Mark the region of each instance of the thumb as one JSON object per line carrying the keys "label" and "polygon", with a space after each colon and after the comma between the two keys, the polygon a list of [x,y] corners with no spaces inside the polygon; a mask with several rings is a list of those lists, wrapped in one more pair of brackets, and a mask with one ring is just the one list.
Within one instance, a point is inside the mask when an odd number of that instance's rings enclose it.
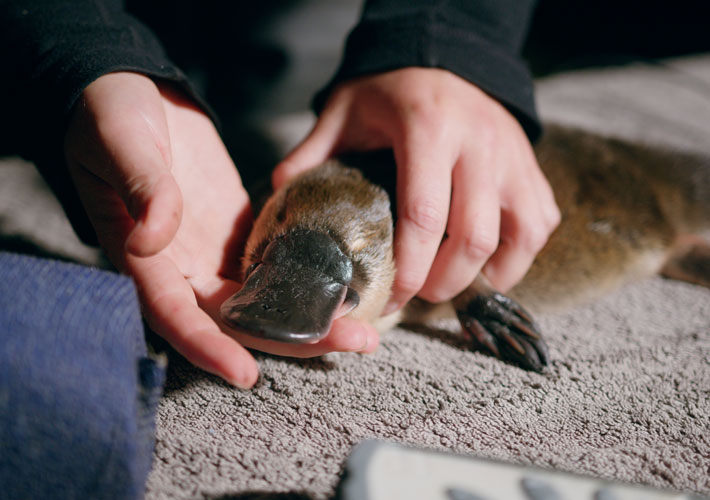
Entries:
{"label": "thumb", "polygon": [[167,122],[161,96],[156,86],[149,78],[134,73],[112,73],[99,78],[85,89],[70,122],[65,143],[65,149],[68,161],[78,165],[109,185],[123,201],[125,210],[135,222],[125,242],[127,251],[139,256],[147,256],[159,252],[172,240],[180,224],[182,213],[182,198],[179,188],[170,172],[171,150]]}
{"label": "thumb", "polygon": [[306,138],[297,146],[277,165],[272,174],[272,183],[275,189],[298,174],[322,163],[332,155],[338,145],[344,120],[344,112],[340,106],[330,108],[326,107]]}

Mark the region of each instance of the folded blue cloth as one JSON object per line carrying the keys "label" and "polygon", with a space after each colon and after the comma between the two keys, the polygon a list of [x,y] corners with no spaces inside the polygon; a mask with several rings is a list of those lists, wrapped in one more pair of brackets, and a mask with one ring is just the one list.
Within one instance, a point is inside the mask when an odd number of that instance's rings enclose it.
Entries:
{"label": "folded blue cloth", "polygon": [[11,499],[53,498],[130,499],[142,497],[154,447],[154,417],[164,378],[164,363],[147,356],[143,327],[134,284],[125,276],[72,264],[0,252],[0,497]]}

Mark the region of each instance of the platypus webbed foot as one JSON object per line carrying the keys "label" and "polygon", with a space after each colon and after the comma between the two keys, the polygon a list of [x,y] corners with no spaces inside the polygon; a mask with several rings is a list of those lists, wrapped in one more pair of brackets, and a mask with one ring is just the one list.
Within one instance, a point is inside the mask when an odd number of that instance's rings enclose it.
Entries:
{"label": "platypus webbed foot", "polygon": [[283,342],[302,343],[316,342],[326,336],[334,319],[348,312],[358,305],[359,297],[356,291],[349,287],[353,272],[352,262],[328,235],[307,229],[297,228],[272,240],[266,247],[260,261],[251,263],[242,289],[224,302],[221,308],[222,319],[229,326],[260,337]]}
{"label": "platypus webbed foot", "polygon": [[501,359],[515,364],[525,369],[540,372],[549,364],[548,348],[530,314],[515,301],[484,284],[479,277],[469,289],[454,299],[453,304],[462,327],[470,334],[476,344]]}

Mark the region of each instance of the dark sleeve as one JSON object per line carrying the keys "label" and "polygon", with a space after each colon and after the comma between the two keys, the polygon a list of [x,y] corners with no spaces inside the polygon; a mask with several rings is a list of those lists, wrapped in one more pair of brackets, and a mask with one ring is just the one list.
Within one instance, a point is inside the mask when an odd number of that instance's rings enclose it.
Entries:
{"label": "dark sleeve", "polygon": [[347,39],[343,60],[334,78],[314,99],[314,107],[318,113],[322,108],[329,94],[338,83],[357,76],[387,71],[408,66],[445,68],[473,83],[506,106],[519,121],[532,141],[538,138],[541,130],[534,103],[532,78],[520,55],[536,0],[366,0],[360,20]]}
{"label": "dark sleeve", "polygon": [[69,112],[85,87],[100,76],[114,71],[136,71],[153,77],[177,82],[204,106],[188,84],[184,75],[168,58],[158,40],[148,28],[124,11],[124,1],[117,0],[0,0],[0,64],[9,71],[0,81],[0,102],[5,110],[0,127],[1,153],[20,154],[35,163],[58,197],[79,235],[85,241],[94,242],[94,235],[64,165],[62,144]]}

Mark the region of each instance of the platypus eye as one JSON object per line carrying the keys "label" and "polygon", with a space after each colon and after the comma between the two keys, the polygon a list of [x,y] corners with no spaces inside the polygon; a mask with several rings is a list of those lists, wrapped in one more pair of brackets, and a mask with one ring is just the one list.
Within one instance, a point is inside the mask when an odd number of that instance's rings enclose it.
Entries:
{"label": "platypus eye", "polygon": [[247,279],[252,272],[260,265],[260,262],[254,262],[249,266],[245,272],[244,279]]}

